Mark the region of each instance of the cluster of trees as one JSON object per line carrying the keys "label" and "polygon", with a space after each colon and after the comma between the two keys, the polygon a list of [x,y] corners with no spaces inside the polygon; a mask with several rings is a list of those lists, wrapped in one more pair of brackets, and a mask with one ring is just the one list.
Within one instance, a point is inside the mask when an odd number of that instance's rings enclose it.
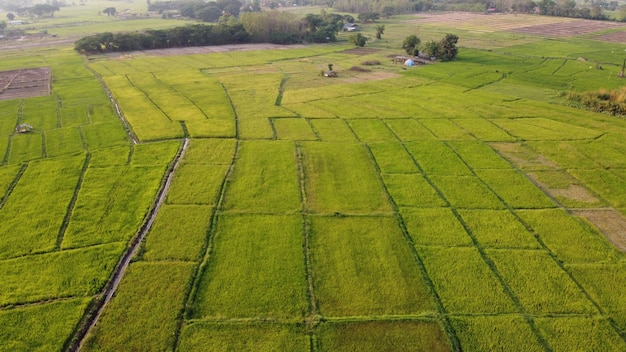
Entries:
{"label": "cluster of trees", "polygon": [[22,3],[11,2],[7,2],[3,3],[0,7],[6,11],[13,16],[16,14],[20,16],[28,16],[49,17],[53,17],[55,12],[60,11],[60,8],[65,4],[55,1],[47,3],[42,3],[36,4],[32,6],[22,6]]}
{"label": "cluster of trees", "polygon": [[302,42],[323,42],[336,41],[337,34],[342,28],[344,19],[343,15],[325,13],[323,10],[320,15],[309,14],[302,18],[288,12],[275,11],[243,13],[238,20],[230,18],[226,21],[211,25],[199,24],[160,30],[149,30],[144,32],[124,33],[102,33],[83,38],[75,42],[75,50],[86,54],[179,47],[268,42],[279,44],[290,44]]}
{"label": "cluster of trees", "polygon": [[405,38],[403,42],[403,48],[409,55],[416,56],[424,56],[439,59],[443,61],[450,61],[455,59],[458,53],[458,49],[456,45],[458,42],[458,36],[451,34],[446,34],[446,36],[439,41],[433,40],[423,43],[421,41],[416,35],[411,35]]}
{"label": "cluster of trees", "polygon": [[120,52],[138,50],[143,50],[180,47],[233,44],[249,42],[249,36],[241,24],[231,26],[226,24],[210,25],[197,24],[188,26],[159,30],[148,30],[144,32],[122,33],[115,33],[105,32],[83,38],[75,42],[75,50],[82,53],[89,54],[111,52]]}
{"label": "cluster of trees", "polygon": [[[238,0],[219,0],[206,2],[202,0],[174,0],[172,1],[163,1],[153,2],[149,1],[148,10],[163,13],[169,11],[178,11],[182,16],[200,20],[204,22],[218,22],[220,18],[229,16],[238,17],[240,13],[243,3]],[[252,6],[252,9],[260,11],[260,6]],[[245,8],[250,10],[250,6]]]}

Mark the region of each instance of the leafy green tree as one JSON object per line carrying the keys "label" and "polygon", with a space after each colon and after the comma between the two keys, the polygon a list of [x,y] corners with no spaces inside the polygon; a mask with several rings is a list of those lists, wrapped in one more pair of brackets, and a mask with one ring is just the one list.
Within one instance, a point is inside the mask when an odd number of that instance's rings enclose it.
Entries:
{"label": "leafy green tree", "polygon": [[438,43],[434,40],[430,40],[430,41],[423,43],[421,47],[421,51],[427,56],[432,58],[433,57],[438,58],[439,56],[439,47]]}
{"label": "leafy green tree", "polygon": [[108,7],[103,10],[103,13],[107,14],[107,16],[114,16],[116,13],[116,8],[114,7]]}
{"label": "leafy green tree", "polygon": [[36,5],[29,9],[28,12],[38,16],[45,17],[53,17],[55,12],[60,10],[61,9],[57,6],[45,4],[36,4]]}
{"label": "leafy green tree", "polygon": [[406,52],[408,54],[413,56],[417,56],[419,53],[419,46],[421,41],[420,40],[416,35],[411,35],[407,37],[406,37],[403,42],[402,47]]}
{"label": "leafy green tree", "polygon": [[3,21],[1,22],[0,23],[0,31],[5,29],[7,25],[8,24],[4,21]]}
{"label": "leafy green tree", "polygon": [[377,39],[381,39],[382,35],[384,32],[385,26],[383,25],[377,25],[376,28],[376,37]]}
{"label": "leafy green tree", "polygon": [[15,19],[15,15],[13,13],[9,12],[6,16],[9,21],[13,21]]}
{"label": "leafy green tree", "polygon": [[366,42],[367,42],[367,38],[360,33],[355,33],[357,34],[354,34],[349,37],[349,41],[355,45],[361,47],[365,46]]}
{"label": "leafy green tree", "polygon": [[359,20],[365,23],[372,22],[379,19],[380,18],[380,14],[376,12],[365,12],[359,14],[358,17]]}
{"label": "leafy green tree", "polygon": [[458,53],[458,49],[456,45],[458,41],[458,36],[452,34],[448,34],[438,43],[438,50],[441,61],[450,61],[455,59]]}

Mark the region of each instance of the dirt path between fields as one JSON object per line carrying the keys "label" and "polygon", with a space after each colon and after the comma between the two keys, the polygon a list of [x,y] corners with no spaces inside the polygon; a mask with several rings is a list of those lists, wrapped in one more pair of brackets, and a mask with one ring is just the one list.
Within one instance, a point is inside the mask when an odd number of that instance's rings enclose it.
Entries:
{"label": "dirt path between fields", "polygon": [[189,143],[189,139],[185,138],[179,151],[175,157],[168,171],[166,179],[155,200],[154,206],[148,215],[144,224],[118,263],[107,284],[93,310],[88,312],[74,336],[72,344],[68,347],[67,351],[78,351],[82,349],[88,335],[97,323],[104,309],[115,293],[131,261],[137,253],[141,244],[151,228],[154,222],[160,208],[164,202],[175,172],[179,165],[181,160],[185,153]]}

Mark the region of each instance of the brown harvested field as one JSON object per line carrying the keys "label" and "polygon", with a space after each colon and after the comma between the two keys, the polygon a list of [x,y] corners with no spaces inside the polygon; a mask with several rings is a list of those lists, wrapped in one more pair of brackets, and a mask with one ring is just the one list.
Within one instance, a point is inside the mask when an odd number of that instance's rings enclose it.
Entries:
{"label": "brown harvested field", "polygon": [[0,100],[5,100],[41,96],[50,94],[50,87],[51,71],[49,67],[37,68],[7,71],[0,72]]}
{"label": "brown harvested field", "polygon": [[603,41],[619,43],[626,44],[626,31],[621,31],[623,32],[617,32],[609,34],[598,36],[593,39],[595,39]]}
{"label": "brown harvested field", "polygon": [[582,217],[592,223],[617,247],[623,251],[626,251],[626,218],[619,212],[613,209],[588,209],[584,210],[579,210],[573,211],[574,214]]}
{"label": "brown harvested field", "polygon": [[485,14],[481,13],[451,12],[450,13],[418,14],[414,18],[405,22],[416,24],[430,24],[448,26],[461,29],[479,32],[485,32],[508,31],[531,26],[568,22],[574,20],[566,18],[520,14]]}
{"label": "brown harvested field", "polygon": [[552,37],[571,37],[581,35],[589,34],[610,29],[622,28],[626,29],[626,25],[625,24],[606,21],[599,21],[576,19],[566,22],[535,25],[513,29],[512,30],[513,32],[538,35]]}
{"label": "brown harvested field", "polygon": [[[559,17],[522,14],[492,14],[453,12],[449,13],[420,14],[405,22],[416,24],[429,24],[447,26],[477,32],[483,32],[487,33],[501,31],[510,31],[515,33],[536,35],[552,37],[570,37],[589,34],[610,29],[626,29],[626,24],[607,21],[598,21]],[[618,32],[597,37],[594,39],[622,43],[626,43],[626,32]]]}

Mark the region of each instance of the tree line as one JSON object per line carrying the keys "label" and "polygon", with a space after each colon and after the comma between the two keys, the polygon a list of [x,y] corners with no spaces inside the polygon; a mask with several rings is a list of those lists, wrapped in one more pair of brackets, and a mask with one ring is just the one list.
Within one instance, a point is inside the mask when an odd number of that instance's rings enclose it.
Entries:
{"label": "tree line", "polygon": [[319,15],[309,14],[302,18],[290,13],[273,10],[262,12],[250,12],[242,14],[239,19],[230,17],[226,20],[216,24],[197,24],[169,29],[147,30],[142,32],[116,33],[107,32],[85,37],[75,42],[75,50],[82,53],[88,54],[183,47],[251,43],[261,43],[290,44],[306,42],[335,42],[338,31],[343,28],[344,16],[337,14],[329,14],[323,11]]}

